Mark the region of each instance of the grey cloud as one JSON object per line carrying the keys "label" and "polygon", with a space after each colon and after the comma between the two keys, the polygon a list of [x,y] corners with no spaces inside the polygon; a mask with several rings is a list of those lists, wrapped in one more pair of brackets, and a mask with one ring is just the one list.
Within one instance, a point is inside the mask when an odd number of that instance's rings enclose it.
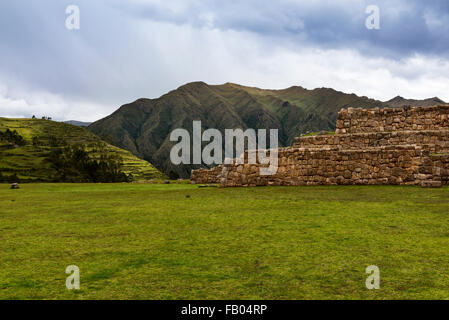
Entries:
{"label": "grey cloud", "polygon": [[[325,48],[351,48],[369,55],[379,55],[399,58],[408,55],[419,53],[436,55],[449,53],[449,5],[447,0],[401,0],[397,1],[381,0],[369,1],[365,0],[353,1],[344,0],[334,1],[281,1],[260,0],[256,1],[220,1],[192,2],[174,10],[172,1],[165,4],[141,2],[130,11],[142,18],[178,24],[188,24],[199,27],[211,27],[226,30],[246,31],[267,36],[286,38],[292,41],[307,39],[306,43]],[[381,11],[381,30],[369,30],[365,28],[365,21],[368,16],[365,12],[366,7],[371,4],[378,5]],[[425,20],[430,15],[439,27],[433,29]],[[213,23],[203,18],[209,13],[213,13]],[[297,45],[305,45],[302,41]]]}
{"label": "grey cloud", "polygon": [[[120,68],[122,64],[131,61],[133,52],[127,49],[139,40],[133,38],[135,34],[132,25],[122,19],[120,12],[100,1],[76,1],[81,11],[81,29],[77,31],[70,31],[65,28],[65,7],[75,1],[46,1],[5,1],[0,4],[0,55],[0,73],[8,75],[8,84],[12,87],[30,84],[35,90],[48,90],[53,93],[61,93],[68,97],[75,96],[81,93],[86,97],[93,97],[109,103],[123,94],[117,92],[117,84],[124,80]],[[132,89],[126,87],[128,83],[122,83],[123,89]]]}
{"label": "grey cloud", "polygon": [[[447,62],[449,50],[449,1],[388,0],[323,0],[319,1],[269,0],[225,1],[158,0],[2,0],[0,5],[0,84],[8,87],[2,99],[11,105],[34,92],[55,95],[68,102],[57,110],[62,115],[69,106],[72,113],[79,100],[79,109],[88,113],[88,108],[97,104],[105,115],[122,104],[141,97],[156,97],[188,81],[200,80],[217,83],[229,81],[261,84],[260,74],[270,72],[268,86],[283,78],[290,68],[276,58],[285,54],[303,54],[308,49],[350,49],[370,59],[388,59],[397,63],[386,67],[396,76],[416,80],[429,75],[400,63],[417,53]],[[81,30],[69,32],[65,27],[65,7],[70,4],[79,5],[81,12]],[[378,4],[381,10],[381,30],[371,31],[365,28],[365,9],[368,4]],[[317,76],[304,74],[297,81]],[[22,113],[27,109],[25,104],[16,111]],[[39,99],[38,105],[44,108],[45,103]]]}

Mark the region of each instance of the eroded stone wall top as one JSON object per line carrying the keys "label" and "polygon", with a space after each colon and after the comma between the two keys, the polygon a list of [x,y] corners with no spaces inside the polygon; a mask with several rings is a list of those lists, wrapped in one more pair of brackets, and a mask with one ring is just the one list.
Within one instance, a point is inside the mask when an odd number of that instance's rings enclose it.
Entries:
{"label": "eroded stone wall top", "polygon": [[416,107],[363,109],[357,108],[342,109],[338,115],[336,127],[336,134],[360,133],[369,132],[385,132],[408,131],[435,130],[449,130],[449,105],[440,105],[442,106],[424,107]]}

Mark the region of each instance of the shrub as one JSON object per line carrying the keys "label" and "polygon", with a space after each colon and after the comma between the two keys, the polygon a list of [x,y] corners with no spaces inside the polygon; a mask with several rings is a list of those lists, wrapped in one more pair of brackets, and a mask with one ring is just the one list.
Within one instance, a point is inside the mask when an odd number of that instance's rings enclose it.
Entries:
{"label": "shrub", "polygon": [[16,130],[12,131],[8,128],[5,132],[1,132],[0,130],[0,140],[2,140],[21,146],[25,145],[26,143],[25,139],[19,134]]}
{"label": "shrub", "polygon": [[40,139],[36,136],[35,135],[32,139],[32,142],[33,146],[37,146],[41,145],[41,143]]}
{"label": "shrub", "polygon": [[179,174],[173,171],[170,171],[169,174],[169,179],[174,180],[176,180],[180,178]]}
{"label": "shrub", "polygon": [[53,136],[49,136],[48,139],[49,146],[53,147],[57,147],[66,146],[67,144],[67,143],[64,138],[59,137],[52,135]]}

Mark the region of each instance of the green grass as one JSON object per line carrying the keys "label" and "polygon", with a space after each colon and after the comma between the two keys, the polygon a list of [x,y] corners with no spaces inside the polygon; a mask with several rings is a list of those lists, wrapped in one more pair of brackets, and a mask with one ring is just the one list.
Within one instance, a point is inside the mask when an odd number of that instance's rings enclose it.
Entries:
{"label": "green grass", "polygon": [[[127,184],[26,184],[19,190],[11,190],[4,183],[0,188],[0,299],[397,299],[449,299],[449,188],[423,189],[416,187],[359,186],[319,187],[269,187],[229,189],[205,188],[187,184],[167,185]],[[65,267],[74,264],[81,269],[81,291],[68,291],[65,286]],[[381,270],[381,290],[368,291],[365,287],[365,267],[376,264]]]}
{"label": "green grass", "polygon": [[[8,129],[17,131],[26,140],[27,144],[18,148],[12,148],[6,143],[0,143],[0,172],[6,176],[16,173],[21,180],[26,181],[52,181],[51,177],[55,174],[54,170],[46,159],[49,153],[54,149],[48,141],[52,137],[56,137],[62,139],[69,144],[82,144],[86,146],[88,150],[93,150],[93,146],[99,143],[104,144],[104,149],[107,154],[120,156],[123,161],[123,172],[133,175],[134,180],[147,180],[155,178],[163,179],[165,176],[148,162],[138,158],[129,152],[106,143],[86,129],[69,124],[47,120],[35,119],[20,119],[0,118],[0,132]],[[32,143],[33,136],[39,138],[40,144],[35,146]],[[91,157],[100,157],[99,153],[91,152]]]}

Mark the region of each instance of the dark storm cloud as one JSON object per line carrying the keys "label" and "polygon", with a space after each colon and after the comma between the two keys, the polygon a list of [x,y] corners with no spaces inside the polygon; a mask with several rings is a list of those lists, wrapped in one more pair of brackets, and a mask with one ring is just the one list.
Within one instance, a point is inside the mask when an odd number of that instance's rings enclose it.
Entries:
{"label": "dark storm cloud", "polygon": [[[384,0],[293,1],[256,0],[258,1],[219,1],[189,2],[178,5],[139,1],[136,6],[127,9],[141,18],[178,24],[188,24],[199,27],[208,27],[226,30],[247,31],[262,35],[288,39],[300,45],[309,44],[325,48],[349,48],[358,50],[368,55],[393,56],[399,58],[416,53],[430,54],[447,56],[449,52],[449,0],[402,0],[396,1]],[[372,31],[365,28],[365,21],[368,16],[365,11],[368,5],[377,5],[380,9],[381,30]]]}
{"label": "dark storm cloud", "polygon": [[[244,1],[191,1],[187,0],[153,1],[138,0],[130,1],[119,0],[99,1],[7,0],[0,3],[0,71],[9,74],[9,81],[30,81],[42,87],[69,94],[81,91],[97,96],[114,97],[116,80],[112,69],[123,75],[121,68],[129,70],[129,61],[135,59],[136,50],[150,59],[159,59],[143,51],[151,48],[151,44],[146,45],[136,36],[134,20],[144,19],[181,26],[186,25],[196,28],[206,28],[254,33],[269,43],[301,47],[312,46],[324,49],[354,49],[365,55],[400,59],[416,53],[428,54],[447,58],[449,51],[449,0],[409,0],[389,1],[385,0],[293,1],[252,0]],[[82,29],[78,32],[68,32],[64,25],[66,6],[73,3],[79,5],[82,13]],[[365,28],[366,6],[373,3],[380,7],[381,29],[373,31]],[[147,72],[158,72],[157,66],[148,67]]]}

